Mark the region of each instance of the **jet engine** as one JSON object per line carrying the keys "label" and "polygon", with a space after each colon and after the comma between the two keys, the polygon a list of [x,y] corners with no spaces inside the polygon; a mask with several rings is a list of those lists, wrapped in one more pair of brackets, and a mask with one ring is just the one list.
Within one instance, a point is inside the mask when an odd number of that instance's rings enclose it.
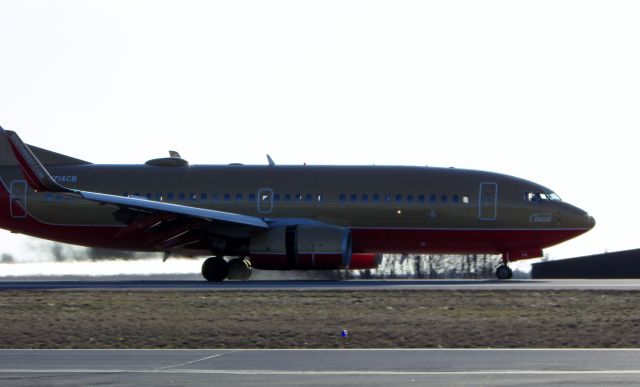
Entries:
{"label": "jet engine", "polygon": [[290,270],[294,269],[309,270],[321,270],[344,269],[349,268],[352,260],[351,234],[349,229],[343,227],[327,225],[299,225],[295,226],[278,227],[254,234],[250,240],[249,253],[252,267],[267,270]]}

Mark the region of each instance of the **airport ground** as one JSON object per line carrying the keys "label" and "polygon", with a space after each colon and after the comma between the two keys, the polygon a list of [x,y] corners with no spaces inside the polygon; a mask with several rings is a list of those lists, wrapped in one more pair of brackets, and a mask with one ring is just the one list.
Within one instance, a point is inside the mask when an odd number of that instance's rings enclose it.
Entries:
{"label": "airport ground", "polygon": [[[0,348],[473,348],[634,348],[640,346],[640,292],[625,290],[506,290],[291,290],[227,290],[223,291],[181,290],[0,290]],[[342,330],[347,330],[347,337],[342,337]]]}
{"label": "airport ground", "polygon": [[557,386],[638,386],[640,351],[623,349],[590,350],[480,349],[443,349],[275,350],[213,349],[206,350],[0,350],[0,385],[5,386],[141,386],[220,386],[231,387],[262,386],[381,386]]}

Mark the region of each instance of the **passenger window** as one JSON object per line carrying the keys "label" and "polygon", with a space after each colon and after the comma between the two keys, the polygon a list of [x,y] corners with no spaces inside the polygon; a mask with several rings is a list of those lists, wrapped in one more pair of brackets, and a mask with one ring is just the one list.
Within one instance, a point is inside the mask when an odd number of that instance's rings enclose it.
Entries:
{"label": "passenger window", "polygon": [[441,195],[441,202],[443,203],[447,203],[448,199],[447,195]]}
{"label": "passenger window", "polygon": [[128,194],[130,193],[127,192],[123,193],[124,198],[125,197],[128,197],[130,195]]}
{"label": "passenger window", "polygon": [[290,202],[291,200],[291,195],[289,194],[285,194],[284,197],[284,201],[286,202]]}
{"label": "passenger window", "polygon": [[420,203],[424,203],[425,201],[425,196],[424,194],[420,194],[419,196],[418,194],[418,200]]}
{"label": "passenger window", "polygon": [[323,201],[323,196],[322,194],[318,194],[316,197],[317,202],[319,202],[319,203]]}
{"label": "passenger window", "polygon": [[353,202],[357,202],[357,195],[355,194],[351,194],[350,197],[350,201]]}
{"label": "passenger window", "polygon": [[279,193],[275,193],[277,194],[274,194],[273,198],[274,202],[279,202],[281,198],[281,197]]}
{"label": "passenger window", "polygon": [[368,202],[369,198],[367,194],[363,194],[362,197],[361,196],[363,202]]}
{"label": "passenger window", "polygon": [[174,193],[168,193],[167,195],[167,199],[169,202],[173,202],[174,200]]}
{"label": "passenger window", "polygon": [[375,202],[379,202],[380,200],[380,195],[378,194],[374,194],[372,198],[372,201]]}
{"label": "passenger window", "polygon": [[163,194],[161,193],[156,193],[156,200],[159,201],[163,201],[164,197],[163,199]]}
{"label": "passenger window", "polygon": [[435,194],[431,194],[430,197],[430,203],[436,203],[437,201],[437,196]]}
{"label": "passenger window", "polygon": [[231,196],[230,193],[225,193],[224,196],[224,200],[225,202],[229,202],[231,200]]}
{"label": "passenger window", "polygon": [[409,203],[413,202],[414,198],[414,196],[412,195],[408,195],[407,198],[407,202],[411,202]]}
{"label": "passenger window", "polygon": [[296,196],[296,200],[298,201],[302,201],[303,199],[303,195],[301,193],[297,193]]}
{"label": "passenger window", "polygon": [[305,201],[307,202],[311,202],[313,200],[313,196],[310,194],[306,194],[305,197]]}
{"label": "passenger window", "polygon": [[200,198],[201,201],[207,201],[208,197],[207,193],[201,193]]}
{"label": "passenger window", "polygon": [[219,200],[219,194],[217,193],[213,193],[211,196],[212,203],[213,202],[218,202]]}
{"label": "passenger window", "polygon": [[401,202],[402,200],[402,195],[400,194],[396,194],[395,199],[396,202]]}
{"label": "passenger window", "polygon": [[253,194],[249,194],[249,200],[250,202],[254,202],[256,199],[256,195],[252,193]]}
{"label": "passenger window", "polygon": [[459,196],[457,195],[453,195],[452,200],[454,203],[458,203],[459,201]]}
{"label": "passenger window", "polygon": [[469,204],[470,198],[469,200],[469,196],[465,195],[464,197],[463,195],[462,202],[465,204]]}
{"label": "passenger window", "polygon": [[184,201],[185,199],[185,194],[183,193],[179,193],[178,196],[178,200],[180,201]]}
{"label": "passenger window", "polygon": [[386,203],[390,203],[391,201],[391,195],[389,194],[385,194],[384,199],[384,200]]}
{"label": "passenger window", "polygon": [[235,197],[236,202],[239,202],[243,200],[243,195],[241,193],[237,193]]}
{"label": "passenger window", "polygon": [[343,193],[339,195],[339,201],[342,203],[346,202],[346,194]]}

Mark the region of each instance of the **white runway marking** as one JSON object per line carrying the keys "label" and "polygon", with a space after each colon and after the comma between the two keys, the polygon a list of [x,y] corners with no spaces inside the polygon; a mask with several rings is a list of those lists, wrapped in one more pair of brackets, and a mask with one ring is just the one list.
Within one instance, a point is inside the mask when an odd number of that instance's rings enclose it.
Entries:
{"label": "white runway marking", "polygon": [[469,371],[359,371],[355,370],[337,371],[292,370],[215,370],[193,369],[165,369],[143,370],[108,369],[0,369],[0,374],[19,373],[74,373],[83,374],[106,373],[140,373],[155,374],[159,373],[170,374],[219,374],[242,375],[262,375],[267,376],[271,375],[310,376],[365,376],[369,375],[380,376],[461,376],[467,375],[471,376],[492,375],[640,375],[640,370],[491,370]]}
{"label": "white runway marking", "polygon": [[231,352],[226,352],[217,354],[215,355],[209,356],[195,360],[175,365],[168,366],[159,368],[156,370],[167,370],[180,367],[183,366],[196,363],[210,359],[233,353],[237,351],[229,351]]}

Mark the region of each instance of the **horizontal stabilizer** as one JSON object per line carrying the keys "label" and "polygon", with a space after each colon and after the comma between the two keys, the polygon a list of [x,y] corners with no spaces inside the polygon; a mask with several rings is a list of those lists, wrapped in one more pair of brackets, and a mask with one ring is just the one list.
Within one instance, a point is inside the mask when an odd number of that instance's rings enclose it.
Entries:
{"label": "horizontal stabilizer", "polygon": [[29,148],[42,164],[46,166],[71,165],[79,165],[92,164],[92,163],[79,159],[48,150],[31,145],[27,144]]}
{"label": "horizontal stabilizer", "polygon": [[[41,163],[45,166],[70,165],[78,165],[91,164],[91,163],[83,160],[68,156],[31,145],[26,145]],[[20,164],[14,156],[11,145],[6,133],[0,131],[0,167],[5,166],[19,166]]]}
{"label": "horizontal stabilizer", "polygon": [[60,192],[72,192],[72,191],[58,184],[52,177],[31,150],[20,138],[14,131],[7,131],[0,127],[0,132],[5,135],[12,149],[14,157],[17,160],[30,187],[37,191]]}

